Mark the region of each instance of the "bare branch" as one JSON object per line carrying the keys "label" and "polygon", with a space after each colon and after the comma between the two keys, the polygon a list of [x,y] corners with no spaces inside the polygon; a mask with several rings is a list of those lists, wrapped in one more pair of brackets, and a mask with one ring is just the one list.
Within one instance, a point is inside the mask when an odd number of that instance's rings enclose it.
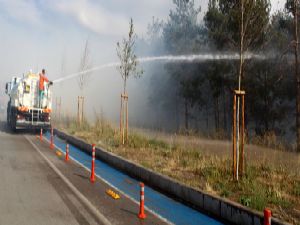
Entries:
{"label": "bare branch", "polygon": [[[87,39],[85,43],[84,49],[82,54],[80,63],[79,67],[79,71],[81,72],[89,70],[92,66],[90,56],[89,40]],[[82,73],[78,78],[78,80],[77,80],[80,91],[83,93],[84,90],[88,84],[89,80],[90,73]]]}
{"label": "bare branch", "polygon": [[143,70],[139,70],[137,69],[138,65],[137,57],[134,52],[134,51],[136,36],[134,33],[134,28],[133,21],[131,18],[130,23],[128,36],[127,38],[123,38],[122,42],[117,42],[117,46],[116,51],[117,49],[117,55],[120,60],[120,66],[117,67],[120,73],[123,80],[123,87],[125,93],[126,91],[126,83],[129,77],[132,75],[135,77],[139,77],[143,74]]}

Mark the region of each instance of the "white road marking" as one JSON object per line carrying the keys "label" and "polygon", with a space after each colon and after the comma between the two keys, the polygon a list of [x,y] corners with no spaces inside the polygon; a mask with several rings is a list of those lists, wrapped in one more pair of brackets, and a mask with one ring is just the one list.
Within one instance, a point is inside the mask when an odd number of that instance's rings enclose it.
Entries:
{"label": "white road marking", "polygon": [[[124,192],[112,184],[108,181],[106,180],[96,173],[95,172],[95,176],[101,180],[103,182],[110,186],[116,190],[124,196],[126,197],[135,203],[139,206],[140,204],[140,202],[135,200],[135,199],[128,195]],[[174,223],[173,223],[167,219],[156,213],[156,212],[144,205],[144,208],[155,216],[157,217],[164,222],[170,225],[174,225]],[[82,167],[89,172],[90,172],[90,169],[71,156],[70,151],[69,152],[69,158],[71,159]],[[65,153],[61,148],[54,144],[55,148],[62,152],[64,155]],[[50,143],[50,141],[46,138],[45,137],[46,142]]]}
{"label": "white road marking", "polygon": [[59,170],[40,150],[39,149],[26,135],[25,137],[27,140],[42,157],[55,172],[65,183],[73,192],[84,205],[89,208],[96,218],[104,224],[107,225],[111,225],[111,224],[105,216],[99,212],[95,206],[75,187]]}

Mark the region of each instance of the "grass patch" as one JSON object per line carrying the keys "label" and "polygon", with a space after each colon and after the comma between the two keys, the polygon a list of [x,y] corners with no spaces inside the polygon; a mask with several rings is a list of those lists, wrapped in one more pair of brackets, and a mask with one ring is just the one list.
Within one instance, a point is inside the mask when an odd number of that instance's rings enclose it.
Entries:
{"label": "grass patch", "polygon": [[299,197],[300,195],[300,181],[295,181],[294,184],[293,188],[293,192],[292,192],[294,195]]}
{"label": "grass patch", "polygon": [[247,164],[245,175],[237,182],[232,180],[230,155],[224,158],[203,154],[200,148],[188,147],[178,144],[169,144],[164,141],[153,138],[147,138],[137,133],[130,133],[128,143],[124,146],[120,145],[120,137],[118,129],[101,118],[98,118],[93,127],[86,123],[79,126],[74,123],[63,124],[60,128],[65,131],[82,139],[90,143],[95,143],[118,155],[135,162],[145,167],[168,176],[196,189],[203,190],[232,200],[240,203],[245,206],[261,211],[266,207],[271,208],[275,216],[296,224],[300,222],[298,217],[292,213],[293,209],[299,210],[300,194],[300,178],[293,175],[288,171],[281,167],[271,167],[264,163]]}

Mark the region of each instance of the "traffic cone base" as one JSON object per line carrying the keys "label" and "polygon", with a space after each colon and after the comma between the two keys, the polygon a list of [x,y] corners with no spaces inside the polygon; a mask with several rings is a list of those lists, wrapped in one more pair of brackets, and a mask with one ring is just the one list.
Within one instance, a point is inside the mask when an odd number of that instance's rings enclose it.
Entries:
{"label": "traffic cone base", "polygon": [[140,183],[140,189],[141,187],[140,194],[140,208],[138,216],[138,218],[143,219],[147,218],[146,217],[146,215],[144,211],[144,184],[142,183]]}
{"label": "traffic cone base", "polygon": [[52,149],[54,149],[53,137],[51,137],[50,145],[50,149],[54,150]]}
{"label": "traffic cone base", "polygon": [[44,140],[43,139],[43,131],[44,130],[40,129],[40,141]]}
{"label": "traffic cone base", "polygon": [[50,149],[54,149],[54,140],[53,129],[51,126],[50,139]]}
{"label": "traffic cone base", "polygon": [[95,178],[93,176],[90,180],[91,183],[95,183]]}
{"label": "traffic cone base", "polygon": [[95,182],[95,144],[92,144],[92,158],[91,171],[90,182],[93,183]]}
{"label": "traffic cone base", "polygon": [[143,219],[145,219],[146,218],[146,214],[144,213],[139,213],[138,218]]}
{"label": "traffic cone base", "polygon": [[92,166],[91,171],[90,182],[93,183],[95,182],[95,170],[94,172],[95,168],[94,161],[92,161]]}
{"label": "traffic cone base", "polygon": [[95,182],[95,176],[93,171],[90,178],[90,182],[93,183]]}
{"label": "traffic cone base", "polygon": [[66,151],[65,160],[66,162],[69,161],[69,146],[67,143],[66,147]]}

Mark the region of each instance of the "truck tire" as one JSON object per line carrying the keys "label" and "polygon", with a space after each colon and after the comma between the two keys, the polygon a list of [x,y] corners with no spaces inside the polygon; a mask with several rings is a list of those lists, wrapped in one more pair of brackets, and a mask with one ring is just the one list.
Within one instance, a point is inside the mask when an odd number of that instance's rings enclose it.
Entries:
{"label": "truck tire", "polygon": [[10,102],[8,102],[7,107],[7,126],[10,127],[10,119],[11,115],[10,114]]}
{"label": "truck tire", "polygon": [[11,122],[11,130],[14,132],[16,132],[16,118],[14,117]]}
{"label": "truck tire", "polygon": [[13,132],[17,131],[16,130],[16,123],[17,117],[16,119],[17,116],[15,110],[11,110],[10,117],[9,121],[10,119],[10,127]]}
{"label": "truck tire", "polygon": [[7,113],[7,126],[10,126],[9,116],[10,118],[10,116],[8,112]]}

